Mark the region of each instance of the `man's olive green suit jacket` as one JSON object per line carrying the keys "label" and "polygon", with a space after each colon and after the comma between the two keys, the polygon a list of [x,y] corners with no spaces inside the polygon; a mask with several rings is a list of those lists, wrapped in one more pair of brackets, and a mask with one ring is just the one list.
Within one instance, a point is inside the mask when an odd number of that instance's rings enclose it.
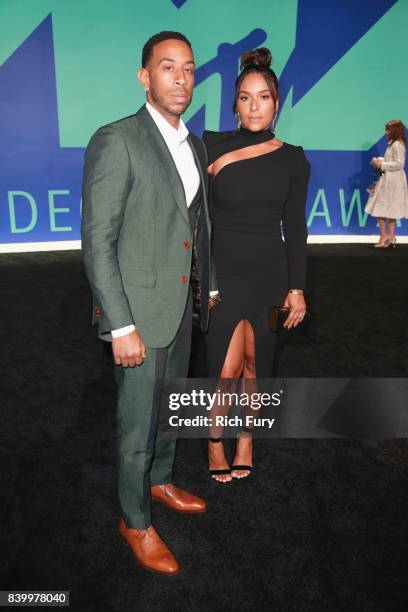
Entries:
{"label": "man's olive green suit jacket", "polygon": [[[160,348],[167,346],[175,337],[186,305],[191,271],[193,244],[193,232],[190,223],[183,185],[167,145],[145,106],[136,114],[100,128],[91,139],[85,155],[82,214],[82,245],[85,267],[94,297],[94,323],[96,305],[100,309],[99,336],[111,341],[111,330],[134,324],[140,333],[146,346]],[[210,290],[215,290],[215,271],[211,269],[210,244],[210,223],[207,198],[207,162],[204,144],[191,133],[188,138],[198,167],[203,193],[202,205],[197,225],[196,245],[198,271],[201,285],[200,326],[204,332],[208,324],[208,296]]]}

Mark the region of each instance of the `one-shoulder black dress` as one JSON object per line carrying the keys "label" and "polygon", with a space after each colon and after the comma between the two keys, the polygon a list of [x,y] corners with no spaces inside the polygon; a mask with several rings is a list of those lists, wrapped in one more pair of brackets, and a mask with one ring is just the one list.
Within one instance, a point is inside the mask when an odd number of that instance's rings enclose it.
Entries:
{"label": "one-shoulder black dress", "polygon": [[[271,306],[282,305],[289,288],[305,288],[307,230],[305,216],[305,206],[310,166],[301,147],[284,143],[280,148],[258,156],[228,163],[212,178],[210,195],[212,210],[213,234],[213,254],[221,302],[211,310],[209,330],[205,337],[207,352],[208,377],[216,379],[220,375],[234,330],[241,320],[248,320],[254,329],[256,376],[266,378],[271,376],[276,335],[269,327],[269,311]],[[238,132],[219,133],[206,131],[203,135],[210,164],[226,153],[272,139],[274,135],[270,131],[254,132],[241,128]]]}

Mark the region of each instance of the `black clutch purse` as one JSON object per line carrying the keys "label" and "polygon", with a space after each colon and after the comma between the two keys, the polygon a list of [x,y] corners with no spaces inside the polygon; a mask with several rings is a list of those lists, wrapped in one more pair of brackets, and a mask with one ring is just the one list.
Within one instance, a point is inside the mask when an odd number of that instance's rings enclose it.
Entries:
{"label": "black clutch purse", "polygon": [[269,318],[270,326],[271,330],[275,332],[279,332],[283,330],[283,326],[290,312],[290,309],[286,307],[272,306],[270,309],[270,314]]}

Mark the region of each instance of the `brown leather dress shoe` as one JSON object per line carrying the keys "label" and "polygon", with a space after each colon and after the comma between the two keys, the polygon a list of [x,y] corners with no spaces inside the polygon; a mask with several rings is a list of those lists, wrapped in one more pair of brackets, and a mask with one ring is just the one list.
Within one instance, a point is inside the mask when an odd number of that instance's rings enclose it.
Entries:
{"label": "brown leather dress shoe", "polygon": [[184,513],[198,513],[206,511],[206,502],[202,499],[174,486],[176,485],[170,484],[157,485],[151,486],[151,496],[153,500],[161,502],[176,511]]}
{"label": "brown leather dress shoe", "polygon": [[132,550],[138,563],[144,568],[150,571],[170,575],[174,575],[178,573],[180,569],[178,562],[156,531],[152,525],[145,530],[129,529],[127,528],[122,518],[119,523],[119,532]]}

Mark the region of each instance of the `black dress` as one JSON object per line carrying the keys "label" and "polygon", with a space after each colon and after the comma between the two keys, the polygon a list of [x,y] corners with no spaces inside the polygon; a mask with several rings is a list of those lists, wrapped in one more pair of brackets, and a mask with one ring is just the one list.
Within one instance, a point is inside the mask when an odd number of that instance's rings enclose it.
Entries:
{"label": "black dress", "polygon": [[[266,378],[271,376],[276,335],[269,328],[269,308],[274,305],[282,305],[289,288],[304,288],[306,271],[306,252],[307,230],[305,218],[305,205],[310,166],[302,148],[284,143],[280,148],[254,157],[235,161],[224,166],[211,180],[211,194],[213,233],[213,254],[217,275],[218,287],[222,301],[211,310],[209,330],[205,337],[207,350],[208,374],[209,378],[218,378],[221,372],[233,332],[240,321],[246,318],[253,326],[255,341],[256,376]],[[204,132],[203,139],[207,149],[210,164],[226,153],[271,140],[274,135],[270,131],[254,132],[242,128],[237,132],[220,133]]]}

